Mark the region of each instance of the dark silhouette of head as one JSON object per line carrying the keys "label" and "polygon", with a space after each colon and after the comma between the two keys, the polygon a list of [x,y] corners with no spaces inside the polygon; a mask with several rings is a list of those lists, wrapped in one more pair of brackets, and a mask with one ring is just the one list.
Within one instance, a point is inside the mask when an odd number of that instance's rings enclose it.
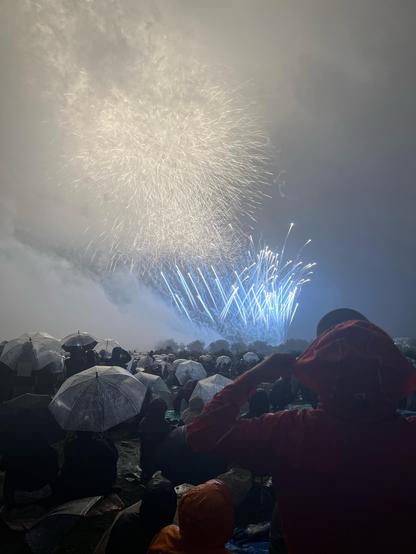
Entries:
{"label": "dark silhouette of head", "polygon": [[368,319],[361,313],[356,310],[348,308],[339,308],[329,312],[321,318],[317,326],[316,335],[318,337],[329,329],[341,323],[354,320],[368,321]]}
{"label": "dark silhouette of head", "polygon": [[269,397],[267,392],[262,389],[258,389],[253,395],[250,399],[249,404],[249,409],[247,415],[250,418],[255,417],[259,417],[268,412],[270,408],[269,401]]}

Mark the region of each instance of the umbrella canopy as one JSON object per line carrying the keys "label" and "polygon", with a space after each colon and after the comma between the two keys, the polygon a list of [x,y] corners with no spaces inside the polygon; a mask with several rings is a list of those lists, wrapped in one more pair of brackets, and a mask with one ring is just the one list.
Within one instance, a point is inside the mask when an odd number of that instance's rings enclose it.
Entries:
{"label": "umbrella canopy", "polygon": [[232,359],[228,356],[224,355],[222,356],[217,357],[216,362],[216,367],[218,368],[227,367],[232,364],[231,363]]}
{"label": "umbrella canopy", "polygon": [[17,338],[10,341],[4,347],[0,360],[12,369],[16,371],[18,376],[30,376],[33,371],[40,369],[39,364],[39,357],[41,353],[47,350],[61,352],[61,348],[59,340],[49,334],[41,332],[27,333]]}
{"label": "umbrella canopy", "polygon": [[88,347],[92,348],[98,343],[97,339],[88,333],[78,331],[68,335],[62,339],[62,348],[67,351],[73,348],[83,348]]}
{"label": "umbrella canopy", "polygon": [[54,397],[49,408],[62,428],[67,430],[82,431],[102,432],[123,422],[135,416],[140,412],[146,392],[146,386],[124,369],[114,366],[96,366],[72,376],[64,382]]}
{"label": "umbrella canopy", "polygon": [[49,443],[53,443],[62,439],[64,434],[54,418],[48,409],[51,399],[50,395],[41,395],[26,393],[3,403],[0,407],[0,453],[4,447],[6,447],[16,441],[16,433],[36,433]]}
{"label": "umbrella canopy", "polygon": [[248,352],[243,355],[243,359],[246,363],[250,364],[259,362],[260,359],[258,355],[254,352]]}
{"label": "umbrella canopy", "polygon": [[190,398],[199,397],[206,403],[210,401],[214,396],[224,388],[233,382],[233,381],[218,374],[216,374],[204,379],[200,380],[197,384]]}
{"label": "umbrella canopy", "polygon": [[65,356],[61,353],[56,351],[50,350],[45,350],[38,353],[38,369],[49,369],[51,373],[56,374],[63,374],[65,370]]}
{"label": "umbrella canopy", "polygon": [[6,411],[10,413],[16,413],[22,411],[41,409],[47,408],[52,398],[48,395],[42,395],[27,393],[25,393],[10,400],[6,402],[1,407]]}
{"label": "umbrella canopy", "polygon": [[180,363],[190,361],[186,359],[175,359],[172,363],[173,367],[176,369],[177,367]]}
{"label": "umbrella canopy", "polygon": [[190,380],[197,380],[204,379],[207,375],[205,370],[201,363],[190,360],[180,362],[177,366],[175,374],[180,384],[183,385]]}
{"label": "umbrella canopy", "polygon": [[134,376],[147,387],[149,387],[152,393],[155,397],[159,397],[166,401],[169,409],[172,404],[172,394],[166,384],[160,376],[150,374],[143,372],[139,372]]}
{"label": "umbrella canopy", "polygon": [[116,340],[112,339],[108,338],[110,339],[105,339],[101,340],[95,345],[94,350],[98,354],[102,354],[104,351],[104,357],[108,359],[111,358],[113,349],[117,347],[121,347],[121,346]]}

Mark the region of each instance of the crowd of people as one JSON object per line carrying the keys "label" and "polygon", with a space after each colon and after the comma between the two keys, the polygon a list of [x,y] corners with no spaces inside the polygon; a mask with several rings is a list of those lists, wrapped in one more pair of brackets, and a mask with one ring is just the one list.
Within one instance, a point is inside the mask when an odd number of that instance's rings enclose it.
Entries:
{"label": "crowd of people", "polygon": [[[323,316],[317,327],[317,338],[302,352],[277,352],[268,357],[235,355],[230,352],[219,352],[217,358],[206,353],[159,351],[139,355],[116,346],[110,354],[87,348],[72,350],[66,360],[66,379],[96,365],[120,366],[135,375],[141,372],[161,378],[169,389],[171,403],[148,387],[139,415],[120,425],[141,442],[136,456],[141,469],[142,495],[136,502],[119,513],[98,544],[96,554],[132,553],[211,554],[243,551],[304,554],[414,553],[416,541],[414,518],[416,443],[416,417],[397,408],[409,408],[416,388],[416,369],[385,332],[354,310],[340,309]],[[49,508],[79,498],[110,495],[116,486],[118,451],[110,433],[73,432],[64,437],[61,429],[41,431],[25,412],[25,425],[13,423],[1,450],[0,470],[4,472],[3,513],[17,509],[19,491],[45,491],[40,501]],[[202,364],[207,375],[220,374],[228,384],[208,401],[195,393],[199,380],[190,377],[182,383],[174,369],[185,358]],[[59,383],[44,378],[42,394],[51,394]],[[8,395],[13,395],[10,371],[6,377]]]}

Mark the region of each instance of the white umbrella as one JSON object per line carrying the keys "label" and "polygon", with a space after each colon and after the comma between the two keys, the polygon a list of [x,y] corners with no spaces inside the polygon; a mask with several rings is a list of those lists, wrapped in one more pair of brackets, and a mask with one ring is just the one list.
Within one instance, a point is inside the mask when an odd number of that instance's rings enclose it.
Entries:
{"label": "white umbrella", "polygon": [[183,385],[190,380],[197,380],[204,379],[207,375],[205,370],[201,363],[190,360],[180,362],[177,366],[175,374],[180,384]]}
{"label": "white umbrella", "polygon": [[232,364],[231,363],[232,359],[228,356],[224,355],[222,356],[217,357],[216,362],[216,368],[222,368],[227,367]]}
{"label": "white umbrella", "polygon": [[40,353],[47,350],[61,352],[60,341],[56,338],[46,333],[40,332],[26,333],[17,338],[10,341],[6,344],[1,355],[0,360],[12,369],[17,371],[17,376],[30,376],[33,371],[39,369],[39,363],[38,358]]}
{"label": "white umbrella", "polygon": [[109,358],[111,358],[113,349],[117,347],[121,347],[121,346],[116,340],[112,339],[108,338],[110,339],[104,339],[99,341],[94,348],[94,351],[100,354],[104,351],[104,357]]}
{"label": "white umbrella", "polygon": [[97,339],[88,333],[84,332],[77,331],[68,335],[62,339],[62,349],[67,350],[72,348],[87,347],[87,346],[94,347],[98,343]]}
{"label": "white umbrella", "polygon": [[58,374],[63,374],[65,370],[65,356],[61,353],[56,351],[50,350],[45,350],[38,353],[38,370],[44,369],[47,365],[51,373]]}
{"label": "white umbrella", "polygon": [[102,432],[135,416],[140,412],[146,392],[146,386],[139,381],[126,370],[116,366],[95,366],[71,377],[64,382],[54,397],[49,407],[61,427],[65,430]]}
{"label": "white umbrella", "polygon": [[172,364],[175,369],[175,371],[177,367],[180,363],[190,361],[186,359],[175,359],[172,363]]}
{"label": "white umbrella", "polygon": [[153,358],[150,356],[146,354],[142,354],[137,358],[139,366],[145,368],[151,368],[153,365]]}
{"label": "white umbrella", "polygon": [[246,363],[251,364],[259,362],[260,358],[259,357],[256,353],[252,352],[248,352],[243,355],[243,359]]}
{"label": "white umbrella", "polygon": [[160,376],[154,375],[139,371],[135,376],[135,377],[147,387],[149,387],[151,391],[155,397],[159,397],[166,401],[170,409],[172,402],[172,394],[166,384]]}
{"label": "white umbrella", "polygon": [[205,379],[200,380],[197,384],[190,398],[199,397],[206,403],[211,400],[214,396],[224,388],[233,382],[233,381],[219,374],[215,374]]}

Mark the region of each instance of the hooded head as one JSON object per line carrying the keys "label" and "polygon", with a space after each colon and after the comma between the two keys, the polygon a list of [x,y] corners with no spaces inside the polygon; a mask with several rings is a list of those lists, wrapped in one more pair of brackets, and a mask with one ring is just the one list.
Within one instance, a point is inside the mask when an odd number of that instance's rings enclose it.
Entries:
{"label": "hooded head", "polygon": [[144,522],[151,527],[157,525],[159,531],[163,527],[172,523],[176,510],[176,495],[175,490],[171,482],[159,475],[155,475],[147,485],[143,496],[140,513]]}
{"label": "hooded head", "polygon": [[376,419],[387,417],[394,413],[400,400],[416,389],[416,370],[401,353],[389,336],[378,327],[365,320],[356,320],[345,322],[330,328],[316,339],[297,361],[294,373],[302,383],[318,393],[323,408],[345,417],[354,417]]}
{"label": "hooded head", "polygon": [[161,398],[155,398],[149,403],[148,407],[146,415],[145,414],[146,419],[153,421],[163,421],[165,417],[165,414],[167,410],[167,405],[166,401]]}
{"label": "hooded head", "polygon": [[347,321],[356,320],[369,321],[364,315],[357,311],[353,309],[347,308],[340,308],[331,311],[324,315],[320,320],[317,326],[316,335],[318,337],[334,326]]}
{"label": "hooded head", "polygon": [[183,496],[179,503],[178,510],[178,516],[181,540],[188,550],[198,552],[198,547],[204,547],[204,551],[208,551],[223,548],[225,543],[233,536],[234,519],[231,495],[227,485],[220,480],[212,480],[200,485],[196,486]]}
{"label": "hooded head", "polygon": [[190,410],[197,413],[201,413],[204,407],[204,402],[202,398],[198,396],[197,396],[190,398],[189,405],[189,410]]}

